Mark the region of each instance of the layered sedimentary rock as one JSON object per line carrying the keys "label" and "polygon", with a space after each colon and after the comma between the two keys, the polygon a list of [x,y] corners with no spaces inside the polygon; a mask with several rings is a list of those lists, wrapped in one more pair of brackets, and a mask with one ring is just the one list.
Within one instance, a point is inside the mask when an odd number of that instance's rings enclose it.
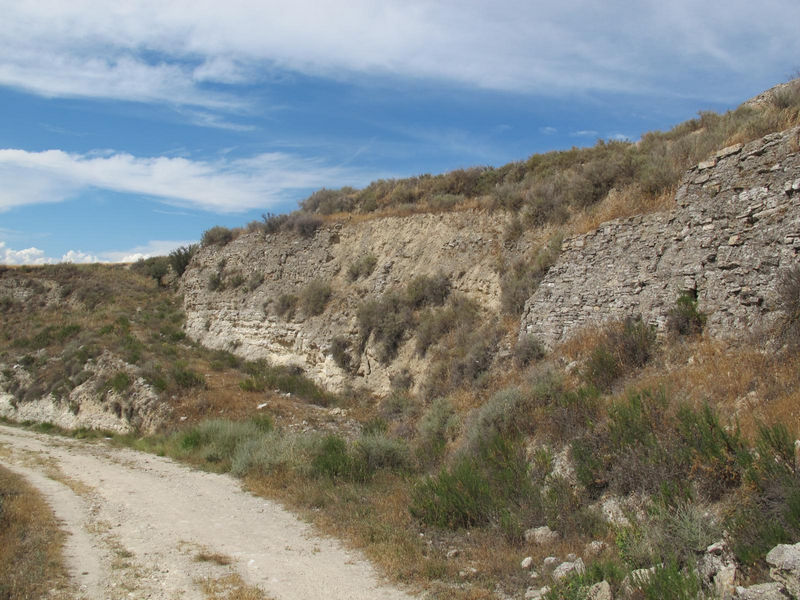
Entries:
{"label": "layered sedimentary rock", "polygon": [[794,128],[745,145],[738,144],[721,150],[687,172],[676,194],[676,208],[670,212],[639,216],[607,222],[591,233],[566,239],[559,260],[527,303],[521,324],[521,334],[537,335],[549,346],[564,340],[584,326],[638,314],[662,328],[680,293],[689,293],[697,298],[699,310],[707,315],[707,328],[713,336],[734,337],[781,317],[775,303],[777,286],[783,273],[797,265],[800,246],[800,128]]}

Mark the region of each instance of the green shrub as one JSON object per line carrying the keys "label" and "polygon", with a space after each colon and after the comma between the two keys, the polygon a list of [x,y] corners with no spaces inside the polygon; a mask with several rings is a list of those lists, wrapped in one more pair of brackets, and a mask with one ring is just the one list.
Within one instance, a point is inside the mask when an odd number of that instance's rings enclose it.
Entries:
{"label": "green shrub", "polygon": [[131,386],[132,381],[129,375],[125,371],[120,371],[115,374],[107,383],[108,388],[120,394],[127,390]]}
{"label": "green shrub", "polygon": [[212,273],[209,277],[207,286],[209,291],[224,291],[225,287],[220,273]]}
{"label": "green shrub", "polygon": [[315,475],[338,479],[361,481],[365,479],[368,474],[366,464],[359,458],[353,456],[348,450],[346,441],[339,436],[331,434],[323,439],[312,461],[312,470]]}
{"label": "green shrub", "polygon": [[665,564],[656,566],[653,572],[648,575],[643,581],[633,581],[634,586],[640,589],[645,600],[660,600],[667,598],[678,600],[696,600],[701,592],[699,577],[694,569],[688,568],[683,569],[676,561],[671,561]]}
{"label": "green shrub", "polygon": [[408,469],[411,464],[409,448],[402,440],[386,436],[384,432],[374,431],[361,436],[355,447],[357,453],[360,457],[360,461],[364,463],[368,472],[372,472],[383,469],[402,471]]}
{"label": "green shrub", "polygon": [[144,259],[140,259],[130,267],[132,270],[155,280],[160,287],[162,284],[162,278],[169,272],[170,262],[167,257],[160,256],[158,257],[152,257]]}
{"label": "green shrub", "polygon": [[489,523],[495,511],[495,504],[490,483],[472,460],[463,457],[451,469],[443,470],[435,477],[428,478],[414,490],[409,510],[413,516],[428,524],[443,528],[455,529]]}
{"label": "green shrub", "polygon": [[308,316],[314,316],[322,314],[331,296],[332,292],[329,284],[320,280],[316,279],[308,283],[301,291],[299,297],[299,304],[304,313]]}
{"label": "green shrub", "polygon": [[348,276],[351,282],[359,279],[369,277],[377,264],[377,258],[373,253],[368,253],[363,255],[348,266]]}
{"label": "green shrub", "polygon": [[204,247],[215,245],[224,246],[233,240],[234,236],[233,232],[231,229],[221,226],[215,226],[205,231],[202,236],[201,241],[201,245]]}
{"label": "green shrub", "polygon": [[305,475],[309,472],[311,462],[321,441],[320,435],[308,433],[304,434],[282,433],[275,430],[262,433],[257,437],[247,439],[238,444],[231,460],[231,472],[237,476],[244,476],[249,474],[266,475],[276,472],[292,470]]}
{"label": "green shrub", "polygon": [[188,389],[198,387],[205,388],[206,384],[205,377],[201,374],[185,366],[178,364],[172,370],[171,374],[175,383],[179,388]]}
{"label": "green shrub", "polygon": [[282,392],[292,394],[321,406],[327,406],[335,401],[336,397],[318,386],[314,382],[304,375],[303,371],[299,367],[287,366],[277,366],[269,364],[266,360],[257,360],[259,361],[245,363],[242,368],[250,377],[240,383],[240,388],[246,391],[261,392],[268,389],[273,390],[277,389]]}
{"label": "green shrub", "polygon": [[413,491],[410,511],[413,516],[428,524],[443,528],[454,529],[494,523],[500,525],[504,523],[507,531],[513,534],[513,522],[528,521],[532,511],[539,512],[538,494],[531,484],[523,449],[516,441],[497,435],[483,442],[476,455],[460,457],[452,467],[443,469],[435,476],[426,478]]}
{"label": "green shrub", "polygon": [[697,300],[693,294],[689,292],[682,292],[678,298],[674,307],[668,312],[666,325],[668,330],[684,336],[695,335],[701,333],[706,321],[706,315],[698,311],[697,304]]}
{"label": "green shrub", "polygon": [[170,265],[178,277],[181,277],[185,271],[198,248],[198,244],[191,244],[187,246],[182,246],[170,252],[168,257]]}
{"label": "green shrub", "polygon": [[421,464],[431,464],[440,458],[444,453],[448,440],[452,438],[458,423],[456,414],[450,402],[444,398],[436,398],[420,419],[417,428],[416,448]]}
{"label": "green shrub", "polygon": [[792,437],[783,423],[770,426],[760,424],[754,454],[740,457],[740,463],[744,465],[747,479],[752,486],[749,494],[744,495],[727,524],[734,533],[734,552],[743,564],[754,564],[763,561],[765,554],[778,543],[793,543],[800,539],[800,475],[795,467]]}
{"label": "green shrub", "polygon": [[183,451],[191,453],[211,463],[218,463],[224,468],[229,465],[238,447],[249,440],[257,439],[264,434],[263,428],[255,423],[246,421],[238,422],[219,419],[213,419],[202,422],[177,436],[177,444]]}

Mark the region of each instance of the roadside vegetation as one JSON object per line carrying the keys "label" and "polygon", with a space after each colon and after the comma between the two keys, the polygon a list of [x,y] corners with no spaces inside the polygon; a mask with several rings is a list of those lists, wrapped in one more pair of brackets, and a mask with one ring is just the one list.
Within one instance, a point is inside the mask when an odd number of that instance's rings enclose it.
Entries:
{"label": "roadside vegetation", "polygon": [[22,600],[47,597],[55,589],[55,597],[67,597],[69,583],[63,562],[62,551],[64,533],[60,530],[52,512],[38,492],[20,476],[0,466],[0,598],[11,600]]}

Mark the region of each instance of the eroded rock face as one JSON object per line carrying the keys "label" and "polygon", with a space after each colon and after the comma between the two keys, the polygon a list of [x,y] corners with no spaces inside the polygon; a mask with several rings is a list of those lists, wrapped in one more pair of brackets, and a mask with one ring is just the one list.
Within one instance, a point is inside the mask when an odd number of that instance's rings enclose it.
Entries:
{"label": "eroded rock face", "polygon": [[[135,368],[106,351],[95,361],[87,362],[87,370],[92,374],[87,380],[70,391],[66,397],[58,398],[51,394],[19,403],[13,395],[2,391],[6,383],[0,374],[0,417],[19,422],[49,423],[68,430],[83,428],[125,433],[136,431],[154,433],[169,415],[169,407],[143,378],[136,377]],[[100,393],[97,387],[114,374],[126,371],[131,377],[130,389],[123,395],[110,390]],[[31,378],[20,364],[11,370],[14,377],[24,381]]]}
{"label": "eroded rock face", "polygon": [[638,314],[661,328],[682,291],[696,295],[699,310],[708,315],[706,327],[713,335],[732,337],[777,318],[774,305],[776,281],[782,271],[797,264],[800,234],[800,128],[794,128],[745,145],[730,146],[688,171],[677,193],[674,211],[609,221],[592,232],[565,240],[562,255],[526,305],[520,332],[538,336],[549,346],[564,340],[584,326]]}
{"label": "eroded rock face", "polygon": [[777,546],[770,551],[766,556],[766,560],[770,567],[770,577],[776,582],[781,583],[792,598],[796,598],[800,597],[800,543],[792,545],[782,544]]}
{"label": "eroded rock face", "polygon": [[[329,389],[340,390],[347,384],[362,384],[377,392],[389,391],[391,377],[406,368],[417,377],[424,372],[425,362],[415,355],[413,343],[401,347],[397,359],[389,365],[381,365],[369,343],[361,354],[358,344],[357,308],[364,299],[377,299],[388,290],[405,286],[414,276],[444,273],[450,277],[452,289],[474,299],[488,313],[499,313],[500,291],[497,261],[504,252],[502,235],[508,216],[476,211],[391,217],[324,226],[308,239],[290,232],[246,234],[223,247],[202,248],[181,280],[189,336],[209,347],[230,350],[248,359],[266,358],[274,363],[299,365],[311,377]],[[325,311],[319,316],[305,316],[299,308],[293,316],[275,314],[279,296],[297,294],[313,279],[329,284],[333,295]],[[354,362],[351,374],[339,367],[331,354],[331,341],[338,335],[349,340]],[[372,272],[353,281],[348,271],[351,265],[370,254],[377,260]],[[221,273],[222,282],[242,282],[237,287],[214,291],[209,289],[209,279]]]}

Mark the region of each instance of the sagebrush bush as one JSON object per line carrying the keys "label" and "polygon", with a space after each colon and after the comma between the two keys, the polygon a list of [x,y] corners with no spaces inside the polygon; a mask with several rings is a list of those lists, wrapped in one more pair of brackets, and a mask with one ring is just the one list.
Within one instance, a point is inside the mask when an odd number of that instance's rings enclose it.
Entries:
{"label": "sagebrush bush", "polygon": [[406,285],[404,302],[412,309],[418,309],[424,306],[439,306],[443,304],[450,294],[451,284],[448,276],[441,272],[431,275],[421,275],[414,278]]}
{"label": "sagebrush bush", "polygon": [[324,223],[323,219],[316,216],[304,213],[300,213],[296,212],[291,214],[286,222],[285,227],[291,227],[295,232],[303,237],[308,238],[313,237],[317,231]]}
{"label": "sagebrush bush", "polygon": [[372,274],[377,263],[377,258],[373,253],[368,253],[363,255],[348,266],[348,276],[351,282],[363,278],[365,278]]}
{"label": "sagebrush bush", "polygon": [[368,473],[380,470],[393,470],[400,471],[407,470],[411,465],[411,456],[408,446],[401,440],[387,436],[384,432],[375,431],[363,434],[355,444],[356,451],[365,465]]}
{"label": "sagebrush bush", "polygon": [[439,342],[444,335],[458,328],[473,328],[478,320],[479,316],[479,307],[477,303],[462,295],[454,294],[446,306],[434,309],[430,308],[420,313],[416,327],[416,350],[419,355],[424,356],[430,346]]}
{"label": "sagebrush bush", "polygon": [[318,279],[310,281],[300,292],[299,297],[299,305],[304,314],[308,316],[316,316],[322,314],[332,294],[331,286],[328,283]]}
{"label": "sagebrush bush", "polygon": [[362,349],[372,334],[374,340],[379,343],[379,360],[385,364],[389,362],[395,357],[400,344],[406,333],[413,323],[413,312],[398,293],[388,292],[377,300],[367,300],[360,305],[357,312]]}
{"label": "sagebrush bush", "polygon": [[450,402],[444,398],[436,398],[420,419],[417,425],[417,435],[415,442],[417,454],[422,464],[431,464],[439,459],[443,455],[448,442],[453,438],[458,424],[458,418]]}
{"label": "sagebrush bush", "polygon": [[213,245],[218,245],[223,246],[234,240],[234,234],[231,229],[221,226],[215,226],[205,231],[202,236],[201,241],[201,246],[206,247]]}
{"label": "sagebrush bush", "polygon": [[524,334],[518,338],[513,350],[514,360],[517,367],[522,368],[526,367],[532,362],[542,359],[545,354],[545,349],[543,344],[539,338],[530,334]]}
{"label": "sagebrush bush", "polygon": [[262,229],[265,234],[273,234],[279,232],[285,227],[289,220],[289,216],[285,214],[275,214],[267,212],[267,213],[262,214]]}
{"label": "sagebrush bush", "polygon": [[530,259],[518,261],[501,271],[501,309],[507,314],[518,316],[522,314],[526,303],[533,294],[548,271],[557,259],[560,252],[562,239],[560,234],[552,237],[548,243],[533,254]]}

